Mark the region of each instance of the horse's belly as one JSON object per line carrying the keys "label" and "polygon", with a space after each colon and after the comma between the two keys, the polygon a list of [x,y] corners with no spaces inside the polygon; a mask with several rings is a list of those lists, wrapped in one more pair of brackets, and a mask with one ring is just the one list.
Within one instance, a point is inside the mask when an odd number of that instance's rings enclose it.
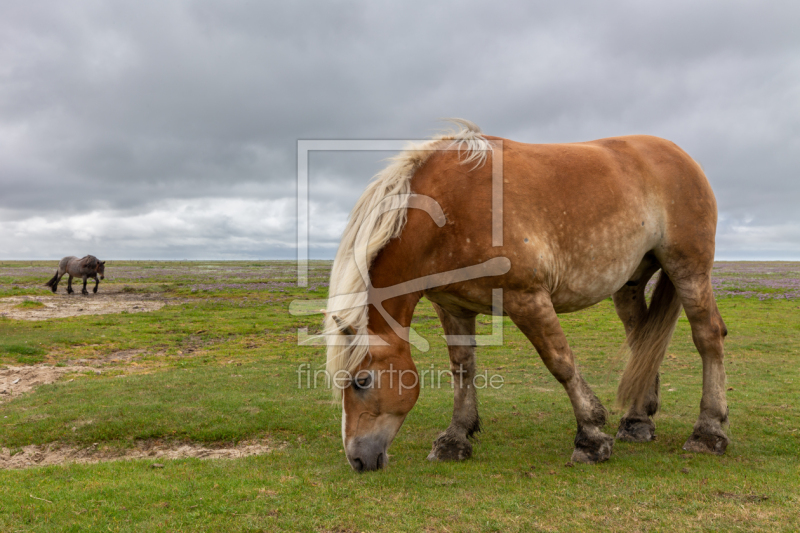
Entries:
{"label": "horse's belly", "polygon": [[622,281],[621,283],[597,285],[590,288],[581,287],[571,288],[563,288],[551,294],[551,298],[554,308],[557,313],[567,313],[577,311],[592,306],[615,293],[626,281]]}
{"label": "horse's belly", "polygon": [[576,311],[589,307],[611,296],[633,277],[641,263],[644,252],[640,253],[632,253],[629,257],[617,258],[604,264],[599,264],[594,268],[578,269],[565,273],[559,278],[557,286],[551,292],[551,300],[557,313],[564,313]]}

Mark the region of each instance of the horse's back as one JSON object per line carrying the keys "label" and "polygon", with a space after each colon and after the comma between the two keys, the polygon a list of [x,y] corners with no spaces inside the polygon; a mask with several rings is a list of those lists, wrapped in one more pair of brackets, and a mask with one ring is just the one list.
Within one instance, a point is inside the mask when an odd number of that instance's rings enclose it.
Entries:
{"label": "horse's back", "polygon": [[[680,249],[693,249],[692,253],[712,254],[717,211],[713,193],[699,165],[674,143],[652,136],[627,136],[580,143],[556,144],[528,144],[502,139],[502,174],[503,200],[503,246],[493,246],[492,161],[477,170],[461,164],[457,151],[438,152],[413,176],[412,191],[433,197],[442,207],[448,222],[441,228],[435,228],[428,215],[418,210],[408,210],[408,231],[415,236],[414,249],[429,258],[430,268],[458,268],[499,256],[508,257],[513,265],[503,285],[527,291],[542,287],[553,295],[553,304],[563,312],[583,308],[611,295],[628,281],[646,254],[652,252],[661,258]],[[497,149],[492,157],[501,157]]]}
{"label": "horse's back", "polygon": [[608,147],[621,160],[635,158],[641,166],[638,172],[627,175],[621,172],[625,179],[638,178],[648,201],[644,208],[660,217],[659,226],[661,233],[653,251],[660,261],[665,262],[670,260],[672,256],[691,256],[696,261],[709,267],[713,261],[717,220],[717,205],[713,191],[700,165],[676,144],[658,137],[646,136],[631,136],[594,142]]}
{"label": "horse's back", "polygon": [[73,261],[78,261],[78,258],[75,256],[67,256],[62,259],[59,264],[59,269],[64,270],[66,270]]}

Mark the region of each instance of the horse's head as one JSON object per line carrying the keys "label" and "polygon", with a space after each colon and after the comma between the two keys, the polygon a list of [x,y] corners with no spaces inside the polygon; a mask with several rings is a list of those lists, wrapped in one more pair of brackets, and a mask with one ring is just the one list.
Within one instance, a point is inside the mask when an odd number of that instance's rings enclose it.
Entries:
{"label": "horse's head", "polygon": [[[388,462],[387,450],[409,412],[417,401],[420,389],[418,374],[410,353],[410,345],[393,334],[383,335],[389,344],[378,341],[370,342],[369,351],[353,372],[340,371],[333,375],[333,385],[342,390],[342,435],[346,456],[351,466],[357,471],[377,470],[386,466]],[[374,332],[368,328],[369,339],[378,339]],[[355,333],[351,330],[342,332],[348,334]]]}
{"label": "horse's head", "polygon": [[101,280],[105,279],[104,278],[104,269],[105,261],[99,261],[98,259],[96,269],[96,273],[99,274]]}

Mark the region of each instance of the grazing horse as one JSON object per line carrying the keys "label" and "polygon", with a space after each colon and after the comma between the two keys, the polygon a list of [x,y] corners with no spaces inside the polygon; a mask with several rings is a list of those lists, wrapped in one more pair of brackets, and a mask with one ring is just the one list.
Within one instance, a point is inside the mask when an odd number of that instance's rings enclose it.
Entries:
{"label": "grazing horse", "polygon": [[82,295],[88,295],[87,287],[87,279],[92,278],[95,280],[94,293],[98,291],[99,280],[104,279],[104,269],[105,261],[100,261],[94,256],[88,255],[80,259],[74,256],[69,256],[64,258],[60,261],[58,269],[55,275],[45,285],[51,288],[54,294],[57,290],[58,283],[65,273],[68,274],[68,281],[67,290],[68,294],[73,294],[72,283],[73,277],[81,277],[83,281]]}
{"label": "grazing horse", "polygon": [[[578,422],[572,461],[594,463],[610,458],[614,439],[602,431],[608,414],[578,370],[557,314],[581,310],[611,296],[625,329],[630,357],[618,388],[617,400],[626,410],[615,438],[643,443],[655,439],[653,416],[659,407],[659,369],[682,307],[685,311],[704,368],[699,417],[683,449],[694,452],[724,453],[728,440],[723,428],[728,422],[722,342],[727,332],[714,298],[710,277],[714,256],[717,209],[713,192],[699,164],[672,142],[649,136],[629,136],[566,144],[526,144],[484,135],[470,121],[456,120],[461,129],[404,151],[374,178],[353,209],[333,265],[325,324],[328,349],[327,370],[342,401],[342,436],[347,459],[355,471],[374,470],[387,465],[387,450],[419,395],[420,385],[409,344],[419,338],[410,328],[414,308],[423,295],[432,302],[448,338],[467,342],[448,342],[455,398],[452,422],[434,443],[429,460],[464,459],[472,456],[471,436],[481,429],[474,383],[476,314],[491,313],[508,315],[535,347],[547,368],[566,390]],[[649,306],[645,294],[646,282],[661,269]],[[493,290],[502,289],[502,304],[494,304]],[[502,179],[502,198],[497,202],[497,181]]]}

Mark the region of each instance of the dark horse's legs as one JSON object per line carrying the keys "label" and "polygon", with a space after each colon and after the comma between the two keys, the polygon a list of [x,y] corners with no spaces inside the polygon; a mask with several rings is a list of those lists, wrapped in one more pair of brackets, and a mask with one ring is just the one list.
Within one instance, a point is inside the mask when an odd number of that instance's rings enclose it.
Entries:
{"label": "dark horse's legs", "polygon": [[545,365],[559,382],[564,386],[572,404],[578,427],[574,443],[575,447],[572,457],[572,461],[584,463],[595,463],[607,460],[611,455],[614,439],[601,431],[607,419],[607,412],[576,369],[573,354],[568,344],[549,296],[546,292],[540,291],[535,293],[509,292],[504,293],[504,309],[514,322],[535,347]]}
{"label": "dark horse's legs", "polygon": [[83,275],[83,284],[82,291],[81,291],[83,295],[88,295],[87,284],[88,276]]}
{"label": "dark horse's legs", "polygon": [[69,294],[73,294],[74,292],[72,285],[73,276],[70,274],[66,274],[68,275],[67,292]]}
{"label": "dark horse's legs", "polygon": [[[659,268],[658,263],[649,259],[645,259],[629,282],[613,295],[613,299],[616,311],[624,326],[628,337],[640,320],[646,319],[647,314],[645,291],[648,281]],[[633,404],[621,420],[616,438],[623,441],[634,442],[648,442],[656,439],[655,425],[651,418],[658,411],[660,404],[660,379],[657,373],[655,379],[652,384],[646,400],[640,405]]]}
{"label": "dark horse's legs", "polygon": [[480,431],[480,420],[478,415],[476,390],[474,386],[475,368],[475,353],[474,338],[476,325],[475,315],[461,317],[455,316],[434,303],[434,307],[442,324],[445,335],[457,335],[466,337],[465,341],[470,341],[468,345],[448,345],[454,392],[454,407],[452,420],[448,428],[438,436],[428,457],[429,460],[462,460],[472,457],[472,444],[469,439],[474,433]]}
{"label": "dark horse's legs", "polygon": [[93,293],[97,294],[99,283],[99,279],[96,274],[93,277],[96,283],[95,282],[95,286],[93,290]]}

